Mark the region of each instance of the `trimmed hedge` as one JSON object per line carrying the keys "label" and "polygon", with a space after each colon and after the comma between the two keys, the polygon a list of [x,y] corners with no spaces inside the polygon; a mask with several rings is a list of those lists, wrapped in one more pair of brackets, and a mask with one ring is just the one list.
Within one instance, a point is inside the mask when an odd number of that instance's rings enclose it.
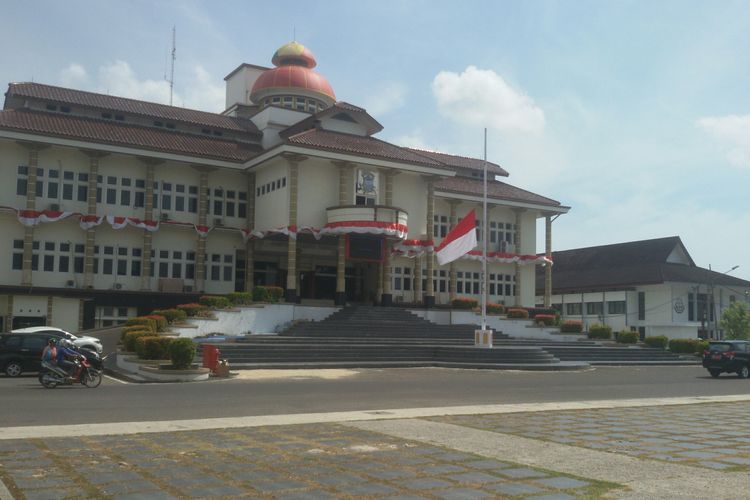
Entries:
{"label": "trimmed hedge", "polygon": [[710,342],[709,340],[698,340],[696,347],[695,354],[700,354],[702,355],[705,350],[708,349]]}
{"label": "trimmed hedge", "polygon": [[199,298],[199,303],[204,306],[211,309],[226,309],[231,306],[231,302],[227,297],[221,296],[206,295]]}
{"label": "trimmed hedge", "polygon": [[139,358],[143,359],[156,360],[168,358],[169,346],[173,341],[174,339],[170,337],[156,336],[143,336],[135,339],[135,350]]}
{"label": "trimmed hedge", "polygon": [[507,310],[507,317],[515,319],[529,319],[529,314],[528,310],[520,308],[511,308]]}
{"label": "trimmed hedge", "polygon": [[582,333],[583,329],[583,323],[579,320],[566,320],[561,325],[559,330],[563,333]]}
{"label": "trimmed hedge", "polygon": [[612,339],[612,329],[610,326],[602,324],[592,324],[589,328],[588,337],[592,339]]}
{"label": "trimmed hedge", "polygon": [[556,321],[556,316],[548,314],[537,314],[534,318],[534,324],[541,326],[553,326]]}
{"label": "trimmed hedge", "polygon": [[529,313],[529,318],[533,318],[540,314],[549,315],[555,316],[558,312],[552,308],[528,307],[524,309]]}
{"label": "trimmed hedge", "polygon": [[181,304],[176,306],[177,309],[185,312],[188,317],[194,317],[204,315],[210,310],[207,307],[198,303],[189,303],[187,304]]}
{"label": "trimmed hedge", "polygon": [[253,300],[253,296],[252,292],[232,292],[227,294],[226,293],[226,297],[232,305],[247,305],[252,304]]}
{"label": "trimmed hedge", "polygon": [[639,339],[639,333],[637,332],[627,330],[623,330],[617,334],[616,342],[624,344],[636,344]]}
{"label": "trimmed hedge", "polygon": [[676,353],[695,353],[698,349],[700,341],[697,339],[671,339],[669,342],[669,351]]}
{"label": "trimmed hedge", "polygon": [[190,367],[196,355],[196,346],[192,339],[186,338],[176,338],[178,339],[173,339],[168,348],[169,354],[173,367],[177,369],[186,369]]}
{"label": "trimmed hedge", "polygon": [[136,352],[136,343],[137,339],[142,337],[149,336],[153,336],[156,334],[152,331],[148,330],[143,330],[139,331],[132,331],[125,334],[122,341],[123,347],[127,352]]}
{"label": "trimmed hedge", "polygon": [[644,344],[649,347],[656,348],[666,349],[670,340],[665,336],[652,336],[650,337],[645,337]]}
{"label": "trimmed hedge", "polygon": [[501,304],[491,303],[487,303],[486,306],[486,312],[490,314],[501,314],[505,313],[505,306]]}
{"label": "trimmed hedge", "polygon": [[157,332],[165,332],[168,326],[168,322],[166,318],[162,315],[151,313],[153,314],[142,316],[146,318],[152,319],[156,322]]}
{"label": "trimmed hedge", "polygon": [[147,332],[153,334],[155,333],[148,326],[142,325],[135,325],[133,326],[127,326],[122,329],[121,333],[120,342],[123,342],[126,334],[132,332],[138,332],[142,331]]}
{"label": "trimmed hedge", "polygon": [[176,322],[183,321],[188,317],[185,311],[177,309],[165,309],[163,310],[156,310],[152,312],[152,314],[162,316],[166,319],[169,324],[175,323]]}
{"label": "trimmed hedge", "polygon": [[464,298],[456,298],[451,301],[451,306],[455,309],[468,310],[472,310],[478,306],[478,302],[476,299]]}
{"label": "trimmed hedge", "polygon": [[125,326],[144,326],[149,329],[154,333],[156,333],[158,328],[157,321],[153,318],[145,317],[141,316],[141,317],[130,318],[125,322]]}
{"label": "trimmed hedge", "polygon": [[280,287],[274,286],[258,286],[253,289],[253,300],[257,302],[267,302],[276,303],[280,301],[284,293],[284,289]]}

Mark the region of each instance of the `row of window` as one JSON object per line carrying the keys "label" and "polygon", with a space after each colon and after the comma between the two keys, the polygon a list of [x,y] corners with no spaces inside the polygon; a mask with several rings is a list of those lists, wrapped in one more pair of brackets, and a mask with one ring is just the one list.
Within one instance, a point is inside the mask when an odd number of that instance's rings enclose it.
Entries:
{"label": "row of window", "polygon": [[325,105],[321,102],[314,99],[297,96],[275,96],[265,99],[263,102],[264,107],[271,105],[279,106],[300,111],[306,111],[312,113],[325,109]]}
{"label": "row of window", "polygon": [[[488,295],[511,297],[515,295],[515,276],[511,275],[490,273],[488,281]],[[480,295],[480,272],[467,272],[457,271],[456,292],[460,294],[468,294]],[[411,267],[403,267],[395,266],[393,270],[393,291],[410,291],[414,289],[414,279]],[[448,285],[449,275],[447,270],[433,270],[433,291],[444,293],[448,291]],[[426,290],[426,279],[422,277],[422,290]]]}
{"label": "row of window", "polygon": [[[566,315],[582,315],[582,311],[585,304],[586,315],[602,315],[604,310],[604,303],[600,301],[595,302],[577,303],[571,303],[565,304],[565,311]],[[607,314],[626,314],[626,301],[622,300],[623,301],[607,301]],[[560,312],[562,309],[562,304],[554,304],[551,306]]]}
{"label": "row of window", "polygon": [[256,196],[259,197],[270,193],[274,191],[279,190],[286,187],[286,176],[276,180],[265,184],[261,186],[256,187]]}
{"label": "row of window", "polygon": [[[489,234],[489,243],[496,246],[490,249],[492,251],[509,251],[511,247],[515,242],[516,227],[515,224],[495,221],[490,221],[488,230]],[[433,235],[437,238],[445,238],[450,229],[449,217],[445,215],[434,215]],[[476,220],[477,241],[483,241],[483,227],[481,218]]]}

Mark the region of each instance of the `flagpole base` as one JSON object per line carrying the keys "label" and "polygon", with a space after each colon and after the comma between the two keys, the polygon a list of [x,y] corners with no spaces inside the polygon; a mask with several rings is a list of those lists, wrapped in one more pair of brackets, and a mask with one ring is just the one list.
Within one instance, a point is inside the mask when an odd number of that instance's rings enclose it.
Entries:
{"label": "flagpole base", "polygon": [[493,348],[493,330],[491,329],[483,330],[479,329],[474,331],[475,341],[475,347],[484,348]]}
{"label": "flagpole base", "polygon": [[430,308],[434,307],[435,303],[435,297],[431,295],[426,295],[425,297],[424,295],[423,303],[425,308]]}
{"label": "flagpole base", "polygon": [[346,304],[346,293],[344,292],[335,292],[334,303],[337,306],[345,306]]}
{"label": "flagpole base", "polygon": [[391,306],[393,303],[393,298],[392,294],[385,294],[385,293],[381,295],[381,306],[386,307]]}

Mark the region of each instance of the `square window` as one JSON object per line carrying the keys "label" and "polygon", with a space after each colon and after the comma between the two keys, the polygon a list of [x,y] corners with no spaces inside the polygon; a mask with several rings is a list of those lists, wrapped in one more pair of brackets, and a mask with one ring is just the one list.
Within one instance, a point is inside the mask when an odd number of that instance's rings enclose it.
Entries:
{"label": "square window", "polygon": [[128,187],[131,186],[131,179],[129,178],[122,178],[121,181],[121,185],[124,186]]}
{"label": "square window", "polygon": [[56,246],[54,242],[45,242],[44,246],[44,250],[47,251],[54,251]]}
{"label": "square window", "polygon": [[113,176],[108,176],[107,179],[107,184],[110,185],[116,185],[117,183],[117,178]]}

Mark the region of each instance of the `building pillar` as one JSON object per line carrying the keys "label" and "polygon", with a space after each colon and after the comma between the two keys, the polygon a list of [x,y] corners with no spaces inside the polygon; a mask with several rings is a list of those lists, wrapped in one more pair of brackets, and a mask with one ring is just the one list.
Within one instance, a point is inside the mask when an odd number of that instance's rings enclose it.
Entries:
{"label": "building pillar", "polygon": [[384,289],[384,266],[382,262],[377,263],[377,283],[376,296],[379,303],[383,295]]}
{"label": "building pillar", "polygon": [[[434,306],[435,301],[434,290],[434,254],[425,254],[426,266],[426,290],[424,290],[424,306],[428,308]],[[427,179],[427,199],[426,230],[427,240],[434,240],[434,185],[435,179],[431,177]]]}
{"label": "building pillar", "polygon": [[[206,257],[206,237],[198,235],[196,242],[195,285],[195,292],[201,292],[205,291],[206,267],[205,261]],[[199,167],[199,187],[198,210],[198,225],[207,226],[208,200],[208,174],[211,169],[203,167]]]}
{"label": "building pillar", "polygon": [[[305,160],[306,157],[295,155],[285,155],[289,168],[289,213],[288,226],[292,227],[296,227],[298,218],[298,193],[299,171],[299,163]],[[297,270],[297,242],[296,237],[289,236],[288,240],[287,259],[287,283],[285,295],[286,302],[299,302],[297,285],[298,281]]]}
{"label": "building pillar", "polygon": [[[449,265],[449,299],[452,303],[457,297],[457,269],[455,261],[452,261]],[[452,231],[455,227],[457,223],[457,215],[456,210],[459,202],[455,200],[450,200],[449,203],[450,208],[449,223],[449,231]]]}
{"label": "building pillar", "polygon": [[551,307],[552,283],[552,264],[550,264],[552,252],[552,220],[551,215],[547,214],[545,217],[545,255],[548,261],[545,265],[544,296],[544,307],[548,308]]}
{"label": "building pillar", "polygon": [[47,299],[46,320],[45,325],[49,326],[53,324],[53,297],[48,295]]}
{"label": "building pillar", "polygon": [[[40,144],[23,142],[20,142],[28,151],[27,182],[25,210],[36,210],[36,190],[38,161],[39,151],[47,147]],[[33,282],[32,275],[34,227],[24,227],[24,238],[21,285],[31,287]]]}
{"label": "building pillar", "polygon": [[414,260],[414,268],[413,272],[414,286],[414,302],[418,303],[422,303],[423,296],[422,277],[422,256],[417,256]]}
{"label": "building pillar", "polygon": [[[383,276],[383,288],[380,302],[382,306],[389,306],[393,304],[392,281],[392,265],[393,265],[391,252],[393,243],[384,236]],[[384,201],[385,205],[389,207],[393,205],[393,181],[396,174],[394,170],[390,169],[385,171],[385,194]]]}
{"label": "building pillar", "polygon": [[[142,250],[141,285],[142,290],[151,290],[152,258],[153,236],[151,232],[144,230],[144,236]],[[160,161],[148,160],[143,160],[146,164],[146,169],[144,209],[144,216],[145,220],[153,220],[154,207],[153,202],[155,170],[155,166]]]}
{"label": "building pillar", "polygon": [[[255,229],[255,191],[256,187],[255,177],[255,173],[249,172],[247,175],[247,193],[246,230],[249,232]],[[245,246],[245,282],[244,291],[251,292],[254,287],[254,239],[249,238]]]}
{"label": "building pillar", "polygon": [[[105,153],[87,150],[82,151],[89,159],[89,167],[87,187],[87,215],[97,215],[97,193],[100,158],[106,155]],[[93,288],[94,284],[94,261],[95,257],[94,253],[96,237],[96,227],[85,230],[84,263],[84,269],[83,288]]]}
{"label": "building pillar", "polygon": [[81,299],[79,299],[78,314],[78,327],[77,331],[80,331],[84,329],[84,317],[85,309],[84,304],[85,306],[85,300]]}
{"label": "building pillar", "polygon": [[[335,305],[342,306],[346,304],[346,282],[345,278],[346,260],[346,235],[338,235],[337,254],[336,288],[334,300]],[[339,205],[342,206],[347,204],[350,182],[350,176],[353,166],[351,163],[334,161],[334,165],[338,166],[339,178]]]}
{"label": "building pillar", "polygon": [[[515,235],[514,242],[515,240],[516,253],[520,255],[522,254],[521,243],[522,234],[521,229],[521,216],[525,209],[515,209]],[[516,307],[520,307],[522,305],[521,282],[521,266],[519,262],[514,263],[515,271],[515,293],[514,302]],[[487,234],[482,236],[487,237]]]}
{"label": "building pillar", "polygon": [[7,303],[5,315],[5,325],[4,331],[11,331],[13,328],[13,323],[14,301],[14,295],[7,295]]}

